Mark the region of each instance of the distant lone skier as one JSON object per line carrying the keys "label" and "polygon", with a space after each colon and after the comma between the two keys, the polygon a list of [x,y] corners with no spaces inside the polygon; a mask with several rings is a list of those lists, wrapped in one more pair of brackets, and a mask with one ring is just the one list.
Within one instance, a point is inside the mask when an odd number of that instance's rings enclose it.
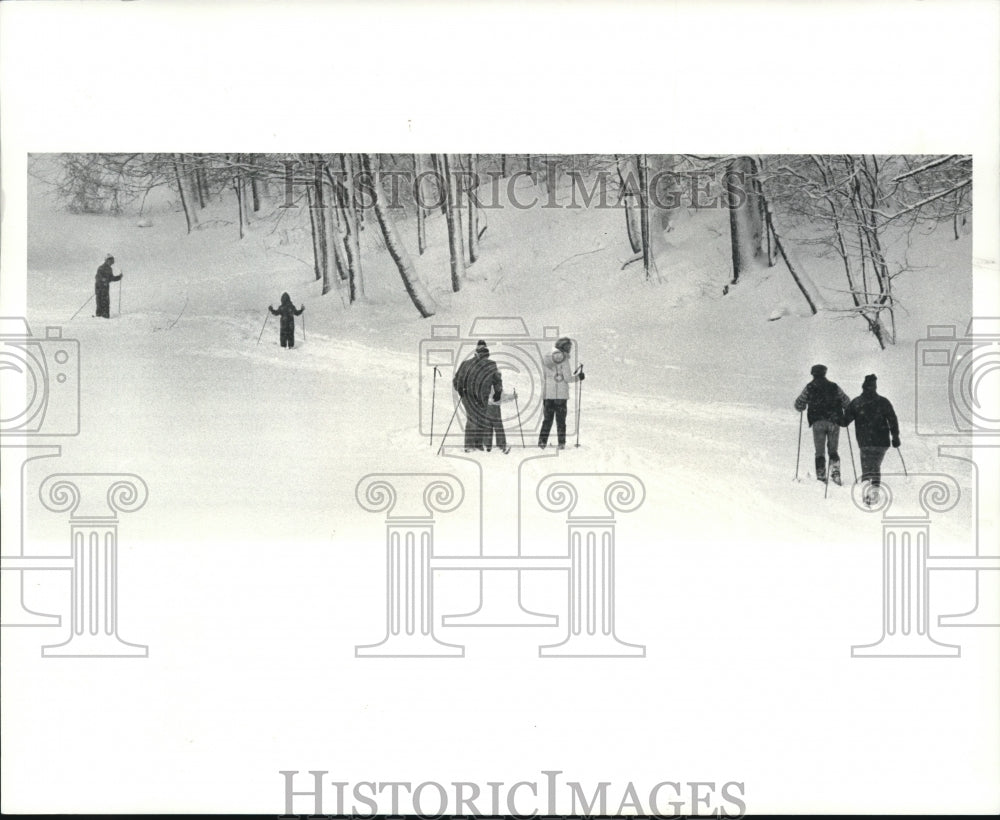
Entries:
{"label": "distant lone skier", "polygon": [[570,354],[572,347],[572,340],[566,337],[561,337],[556,341],[553,351],[542,356],[543,384],[543,406],[544,414],[538,442],[540,448],[546,448],[553,421],[556,420],[558,449],[564,449],[566,442],[566,421],[570,382],[583,381],[586,377],[580,368],[576,374],[571,371]]}
{"label": "distant lone skier", "polygon": [[490,352],[484,340],[479,340],[474,356],[461,363],[453,379],[453,385],[461,400],[466,413],[465,440],[465,451],[484,450],[487,430],[491,430],[488,415],[488,403],[491,396],[498,401],[502,391],[502,379],[496,364],[489,358]]}
{"label": "distant lone skier", "polygon": [[866,505],[878,504],[881,479],[881,464],[890,445],[897,449],[900,445],[898,421],[891,402],[877,393],[877,376],[869,373],[863,381],[862,394],[851,401],[845,412],[844,427],[854,421],[856,438],[859,446],[863,482],[869,482],[864,498]]}
{"label": "distant lone skier", "polygon": [[304,310],[304,305],[296,310],[288,293],[284,292],[281,296],[280,308],[276,309],[269,305],[269,310],[272,315],[280,316],[280,331],[279,335],[281,347],[290,349],[294,347],[294,336],[295,322],[294,317],[302,314]]}
{"label": "distant lone skier", "polygon": [[108,253],[103,264],[98,267],[95,279],[96,317],[110,318],[110,283],[122,280],[122,274],[114,275],[112,268],[115,260],[112,255]]}
{"label": "distant lone skier", "polygon": [[794,403],[795,409],[800,412],[807,409],[807,419],[814,436],[816,476],[818,480],[826,482],[826,455],[829,454],[830,480],[841,485],[840,462],[838,451],[839,430],[844,417],[844,412],[850,400],[840,387],[826,378],[827,366],[820,364],[812,366],[810,373],[814,378],[805,387]]}

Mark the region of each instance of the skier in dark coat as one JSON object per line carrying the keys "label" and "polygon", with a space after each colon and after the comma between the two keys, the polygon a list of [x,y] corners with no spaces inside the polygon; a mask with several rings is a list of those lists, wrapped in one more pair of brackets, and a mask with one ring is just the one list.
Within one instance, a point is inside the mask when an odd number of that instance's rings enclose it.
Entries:
{"label": "skier in dark coat", "polygon": [[818,363],[811,368],[812,381],[807,384],[794,403],[795,409],[800,412],[807,409],[807,419],[814,436],[816,476],[819,481],[826,481],[826,455],[829,454],[830,477],[837,484],[841,484],[840,461],[838,451],[839,429],[842,423],[844,411],[850,400],[840,387],[826,378],[827,366]]}
{"label": "skier in dark coat", "polygon": [[475,357],[467,360],[460,365],[453,380],[453,385],[458,393],[466,411],[465,452],[485,449],[485,438],[490,426],[487,407],[491,396],[498,401],[502,392],[502,379],[495,362],[489,359],[489,350],[484,341],[480,340],[477,344]]}
{"label": "skier in dark coat", "polygon": [[854,421],[856,438],[859,446],[863,481],[870,482],[865,494],[865,501],[870,505],[878,502],[879,489],[881,481],[881,464],[890,445],[897,449],[900,445],[898,421],[891,402],[877,393],[877,375],[870,374],[865,377],[862,388],[862,394],[851,401],[845,412],[844,427]]}
{"label": "skier in dark coat", "polygon": [[103,264],[98,267],[95,279],[96,317],[110,318],[110,283],[122,280],[122,274],[114,275],[112,268],[115,260],[112,255],[108,253]]}
{"label": "skier in dark coat", "polygon": [[278,310],[269,305],[269,310],[272,315],[280,316],[280,338],[281,348],[294,348],[294,331],[295,325],[294,316],[301,315],[304,310],[304,304],[299,309],[295,308],[288,293],[284,292],[281,297],[281,303]]}

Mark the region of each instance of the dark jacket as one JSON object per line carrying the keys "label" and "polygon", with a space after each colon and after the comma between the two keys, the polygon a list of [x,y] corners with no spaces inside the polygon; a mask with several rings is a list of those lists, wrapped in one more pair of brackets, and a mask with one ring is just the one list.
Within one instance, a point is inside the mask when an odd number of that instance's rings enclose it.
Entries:
{"label": "dark jacket", "polygon": [[460,397],[464,397],[467,387],[468,374],[476,360],[475,355],[461,362],[455,373],[453,380],[453,387]]}
{"label": "dark jacket", "polygon": [[845,426],[854,420],[857,441],[860,447],[889,447],[892,439],[898,440],[899,434],[898,421],[891,402],[874,391],[864,390],[861,395],[851,401],[845,413]]}
{"label": "dark jacket", "polygon": [[844,411],[850,402],[849,398],[837,384],[828,380],[824,377],[817,377],[809,382],[794,402],[795,409],[800,412],[807,409],[807,419],[810,426],[817,421],[830,421],[838,424],[842,423]]}
{"label": "dark jacket", "polygon": [[268,306],[272,315],[280,316],[280,326],[281,330],[289,331],[294,328],[294,316],[300,315],[303,311],[305,307],[296,309],[287,294],[283,294],[281,303],[278,309]]}
{"label": "dark jacket", "polygon": [[111,282],[115,282],[121,280],[123,276],[114,274],[111,266],[106,262],[97,269],[95,280],[95,292],[102,290],[106,292]]}
{"label": "dark jacket", "polygon": [[502,378],[496,363],[487,357],[479,357],[474,363],[469,372],[468,382],[470,391],[479,404],[486,405],[491,395],[495,401],[499,401],[503,389]]}
{"label": "dark jacket", "polygon": [[486,406],[492,392],[493,400],[499,400],[502,392],[502,378],[496,363],[486,356],[477,354],[475,358],[464,361],[456,373],[453,383],[460,396],[465,396],[477,404]]}

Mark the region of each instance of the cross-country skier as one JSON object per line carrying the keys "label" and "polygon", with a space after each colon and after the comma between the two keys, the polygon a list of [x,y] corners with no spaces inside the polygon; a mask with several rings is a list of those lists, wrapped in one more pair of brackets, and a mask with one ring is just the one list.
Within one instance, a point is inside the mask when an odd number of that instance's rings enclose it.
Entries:
{"label": "cross-country skier", "polygon": [[566,337],[560,337],[556,342],[552,351],[542,356],[543,384],[543,405],[544,415],[538,442],[540,448],[546,448],[553,420],[556,421],[558,449],[564,449],[566,442],[566,421],[570,382],[582,381],[586,378],[581,368],[576,374],[571,371],[570,354],[572,347],[572,340]]}
{"label": "cross-country skier", "polygon": [[[466,415],[466,422],[464,430],[464,448],[467,453],[476,447],[481,435],[476,426],[477,420],[471,398],[467,390],[468,373],[478,357],[475,353],[461,362],[453,377],[453,388],[458,395]],[[486,347],[485,340],[478,340],[476,351]]]}
{"label": "cross-country skier", "polygon": [[494,437],[497,449],[505,454],[510,453],[510,448],[507,443],[505,431],[502,420],[501,403],[511,401],[514,395],[509,395],[504,391],[498,397],[491,394],[487,402],[486,427],[484,431],[484,442],[486,451],[491,451]]}
{"label": "cross-country skier", "polygon": [[502,378],[496,363],[489,358],[490,352],[484,341],[480,340],[477,346],[475,356],[464,370],[461,366],[456,374],[457,381],[460,372],[463,377],[457,388],[467,412],[465,451],[484,450],[488,435],[491,428],[488,412],[488,404],[491,397],[498,402],[503,390]]}
{"label": "cross-country skier", "polygon": [[869,374],[864,378],[861,395],[850,402],[845,412],[844,427],[854,421],[856,438],[859,446],[863,482],[868,482],[864,497],[867,505],[878,504],[882,461],[890,445],[897,449],[900,445],[898,421],[891,402],[877,393],[877,375]]}
{"label": "cross-country skier", "polygon": [[103,318],[110,318],[110,283],[119,281],[123,278],[122,274],[115,275],[112,269],[115,259],[111,254],[107,254],[104,262],[97,270],[95,278],[96,316]]}
{"label": "cross-country skier", "polygon": [[280,330],[279,335],[281,347],[290,349],[294,347],[294,332],[295,324],[294,317],[303,313],[304,309],[304,303],[299,309],[295,308],[288,293],[284,292],[281,296],[280,308],[276,309],[269,305],[269,310],[272,315],[280,316]]}
{"label": "cross-country skier", "polygon": [[814,436],[816,476],[818,480],[826,482],[826,454],[829,453],[830,479],[841,485],[840,462],[838,451],[839,428],[843,420],[844,412],[850,400],[840,387],[826,378],[827,366],[818,363],[809,370],[814,379],[807,384],[794,403],[795,409],[800,412],[807,409],[807,419]]}

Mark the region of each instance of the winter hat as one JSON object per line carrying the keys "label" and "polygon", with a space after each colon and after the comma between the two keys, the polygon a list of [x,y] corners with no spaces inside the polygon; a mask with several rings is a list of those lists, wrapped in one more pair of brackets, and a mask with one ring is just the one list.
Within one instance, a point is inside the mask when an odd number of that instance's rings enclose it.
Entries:
{"label": "winter hat", "polygon": [[282,304],[291,302],[290,296],[287,292],[283,292],[281,296],[281,300]]}
{"label": "winter hat", "polygon": [[113,254],[108,253],[107,255],[106,253],[105,261],[111,260],[115,259],[114,258]]}
{"label": "winter hat", "polygon": [[563,352],[568,354],[569,351],[572,345],[572,340],[567,337],[560,337],[555,344],[555,348]]}
{"label": "winter hat", "polygon": [[813,377],[817,377],[821,378],[826,376],[827,371],[827,367],[821,364],[817,364],[811,367],[810,373]]}
{"label": "winter hat", "polygon": [[862,387],[863,390],[875,390],[877,387],[877,376],[874,374],[870,374],[865,376]]}
{"label": "winter hat", "polygon": [[480,339],[478,341],[476,346],[477,350],[482,348],[486,348],[487,346],[486,342],[484,340]]}

